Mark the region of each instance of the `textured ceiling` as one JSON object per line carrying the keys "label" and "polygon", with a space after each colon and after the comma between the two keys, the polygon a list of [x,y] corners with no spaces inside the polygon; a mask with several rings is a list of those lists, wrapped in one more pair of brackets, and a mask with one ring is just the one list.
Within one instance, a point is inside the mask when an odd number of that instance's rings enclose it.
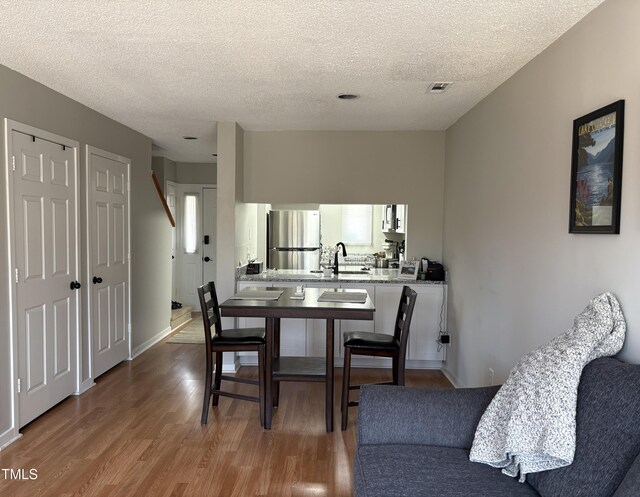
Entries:
{"label": "textured ceiling", "polygon": [[[0,62],[154,139],[154,153],[185,162],[210,162],[216,149],[216,121],[235,121],[248,130],[444,130],[604,0],[266,0],[262,1],[168,0],[1,0],[0,5]],[[425,93],[430,82],[450,80],[454,83],[446,93],[438,95]],[[343,91],[362,95],[355,101],[339,101],[335,96]],[[184,135],[199,136],[197,142],[181,140]]]}

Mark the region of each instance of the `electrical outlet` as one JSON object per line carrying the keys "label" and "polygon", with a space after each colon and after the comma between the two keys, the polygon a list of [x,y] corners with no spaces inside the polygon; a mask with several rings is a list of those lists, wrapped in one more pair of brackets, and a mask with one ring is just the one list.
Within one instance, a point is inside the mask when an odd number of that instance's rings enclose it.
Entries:
{"label": "electrical outlet", "polygon": [[489,380],[489,384],[492,385],[494,384],[494,370],[491,368],[489,368],[488,371]]}

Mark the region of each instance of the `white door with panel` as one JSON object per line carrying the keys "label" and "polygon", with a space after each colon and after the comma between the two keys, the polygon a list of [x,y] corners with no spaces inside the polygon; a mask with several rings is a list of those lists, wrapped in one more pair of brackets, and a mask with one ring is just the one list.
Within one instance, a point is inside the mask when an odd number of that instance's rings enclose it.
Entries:
{"label": "white door with panel", "polygon": [[130,161],[125,158],[87,146],[87,170],[89,217],[88,215],[89,253],[89,269],[87,283],[91,288],[89,294],[93,378],[97,377],[129,357],[130,352],[129,319],[129,268],[129,177]]}
{"label": "white door with panel", "polygon": [[[215,276],[215,230],[216,190],[205,185],[185,184],[176,184],[177,200],[177,213],[176,222],[178,246],[176,257],[176,268],[178,295],[177,300],[185,306],[189,305],[195,310],[199,310],[199,302],[197,292],[197,288],[205,282],[205,277],[213,280]],[[204,244],[204,238],[203,234],[205,230],[214,230],[207,234],[209,238],[209,244]]]}
{"label": "white door with panel", "polygon": [[[177,300],[178,291],[177,290],[176,267],[177,245],[177,231],[176,226],[172,227],[171,264],[172,284],[171,295],[173,300]],[[165,188],[167,204],[175,222],[176,222],[177,213],[176,184],[167,180]]]}
{"label": "white door with panel", "polygon": [[77,208],[77,143],[43,132],[32,135],[14,130],[28,127],[8,122],[11,158],[13,219],[12,232],[14,240],[15,288],[15,329],[17,340],[19,427],[23,426],[74,392],[77,385],[77,359],[79,307]]}

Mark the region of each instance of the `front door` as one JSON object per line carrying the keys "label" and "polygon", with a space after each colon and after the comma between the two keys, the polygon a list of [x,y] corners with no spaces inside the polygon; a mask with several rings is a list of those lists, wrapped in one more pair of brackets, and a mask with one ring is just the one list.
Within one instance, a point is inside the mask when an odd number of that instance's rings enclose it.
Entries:
{"label": "front door", "polygon": [[215,275],[216,199],[216,189],[207,185],[197,184],[176,184],[177,207],[176,228],[178,235],[177,239],[176,270],[178,295],[177,300],[185,306],[191,306],[193,310],[199,310],[200,305],[196,289],[205,282],[214,280]]}
{"label": "front door", "polygon": [[88,146],[87,158],[89,185],[89,197],[90,269],[87,283],[91,288],[90,295],[93,377],[95,378],[129,357],[129,196],[128,192],[130,160]]}
{"label": "front door", "polygon": [[202,239],[203,245],[203,283],[214,281],[216,273],[216,208],[217,190],[214,188],[203,188],[202,222],[203,228],[203,235]]}
{"label": "front door", "polygon": [[77,356],[79,305],[77,214],[77,148],[55,142],[57,137],[41,132],[48,139],[14,130],[10,133],[11,147],[11,168],[13,176],[13,220],[16,299],[16,325],[18,352],[19,401],[19,427],[23,426],[74,392],[77,384]]}

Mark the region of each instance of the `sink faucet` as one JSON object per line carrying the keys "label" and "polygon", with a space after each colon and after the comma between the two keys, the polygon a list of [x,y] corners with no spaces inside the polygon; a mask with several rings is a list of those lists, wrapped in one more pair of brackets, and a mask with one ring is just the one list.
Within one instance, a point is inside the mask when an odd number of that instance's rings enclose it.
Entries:
{"label": "sink faucet", "polygon": [[[339,254],[338,250],[335,251],[334,260],[334,264],[333,271],[335,275],[339,275],[339,267],[338,262]],[[343,257],[347,256],[346,248],[343,242],[339,242],[335,245],[337,250],[341,245],[342,247],[342,253]]]}

